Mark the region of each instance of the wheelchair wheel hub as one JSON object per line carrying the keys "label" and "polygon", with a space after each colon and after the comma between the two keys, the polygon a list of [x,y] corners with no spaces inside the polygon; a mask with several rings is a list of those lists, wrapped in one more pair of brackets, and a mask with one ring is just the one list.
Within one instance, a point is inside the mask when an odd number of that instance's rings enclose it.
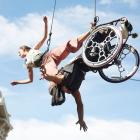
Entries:
{"label": "wheelchair wheel hub", "polygon": [[83,48],[83,54],[82,52],[84,62],[89,66],[95,68],[103,67],[104,66],[113,60],[116,56],[120,50],[121,49],[122,39],[121,33],[118,31],[116,27],[109,25],[111,26],[109,26],[105,25],[107,26],[103,26],[96,28],[98,29],[93,30],[93,31],[87,40]]}

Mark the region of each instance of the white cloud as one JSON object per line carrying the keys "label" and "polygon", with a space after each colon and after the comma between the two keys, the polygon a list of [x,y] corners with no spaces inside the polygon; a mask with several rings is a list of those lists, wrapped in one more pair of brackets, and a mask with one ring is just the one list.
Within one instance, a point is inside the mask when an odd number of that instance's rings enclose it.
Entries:
{"label": "white cloud", "polygon": [[[0,15],[0,34],[1,42],[0,46],[1,52],[0,50],[0,55],[17,55],[17,52],[20,45],[26,44],[32,47],[38,42],[43,35],[44,31],[44,29],[42,17],[44,16],[36,13],[33,13],[19,18],[14,21],[10,21],[4,17]],[[65,41],[67,41],[72,38],[84,32],[87,32],[90,28],[90,23],[93,19],[92,14],[93,11],[89,8],[78,5],[74,7],[70,7],[62,10],[58,9],[55,16],[53,30],[52,41],[52,45],[55,46],[61,44]],[[47,13],[43,15],[47,15],[49,18],[49,27],[50,29],[51,15],[53,13],[47,12]]]}
{"label": "white cloud", "polygon": [[[39,22],[39,15],[27,15],[27,17],[26,18],[22,18],[15,22],[7,21],[9,20],[1,16],[0,19],[0,34],[1,42],[0,46],[1,52],[0,50],[0,55],[5,54],[11,54],[16,53],[17,50],[20,44],[21,46],[24,43],[30,44],[31,45],[33,41],[33,38],[35,41],[39,37],[42,32],[39,31],[41,26]],[[38,20],[34,20],[37,18]],[[16,48],[16,52],[15,50]]]}
{"label": "white cloud", "polygon": [[13,22],[1,16],[0,19],[0,34],[1,40],[0,49],[1,47],[0,55],[7,54],[5,55],[10,54],[14,55],[17,54],[18,49],[20,45],[26,44],[32,47],[38,42],[43,35],[44,31],[43,33],[44,26],[43,25],[43,21],[42,19],[43,15],[35,14],[29,14],[24,17],[22,17]]}
{"label": "white cloud", "polygon": [[[137,6],[137,5],[140,1],[140,0],[118,0],[117,2],[124,4],[122,3],[127,4],[131,7],[133,7]],[[110,0],[100,0],[100,4],[110,4],[116,1]]]}
{"label": "white cloud", "polygon": [[109,140],[139,140],[140,138],[140,123],[127,121],[109,121],[92,118],[89,118],[87,122],[88,126],[88,130],[85,134],[83,131],[79,131],[79,126],[75,125],[73,121],[74,119],[75,121],[75,117],[71,116],[66,118],[68,119],[61,120],[60,122],[44,122],[39,120],[33,119],[25,121],[19,120],[17,122],[17,120],[13,122],[13,126],[14,128],[9,134],[8,140],[23,140],[27,139],[32,140],[47,140],[45,139],[54,140],[73,140],[77,139],[84,140],[92,140],[90,139],[99,140],[104,140],[102,139]]}
{"label": "white cloud", "polygon": [[[43,35],[44,31],[44,29],[42,17],[44,16],[37,13],[33,13],[19,18],[14,21],[10,21],[4,17],[0,15],[0,35],[1,41],[0,46],[1,52],[0,50],[0,55],[17,55],[17,52],[20,45],[26,44],[32,47],[38,42]],[[77,5],[78,6],[66,8],[62,10],[63,9],[58,9],[55,16],[53,30],[52,41],[52,45],[51,47],[61,44],[65,41],[66,41],[80,34],[89,30],[90,28],[90,22],[93,21],[93,9],[90,8]],[[106,13],[102,11],[97,11],[98,15],[101,19],[100,20],[105,22],[111,20],[115,18],[119,18],[123,16],[116,13]],[[51,26],[50,25],[52,13],[48,12],[43,14],[46,15],[49,17],[49,27]],[[111,2],[111,0],[102,0],[102,2]],[[126,0],[123,1],[127,2]]]}
{"label": "white cloud", "polygon": [[140,1],[140,0],[123,0],[123,2],[130,5],[130,7],[134,7],[137,6],[137,5]]}
{"label": "white cloud", "polygon": [[101,4],[108,4],[112,3],[112,0],[101,0],[100,3]]}
{"label": "white cloud", "polygon": [[[17,55],[17,52],[20,45],[26,44],[32,47],[43,37],[44,30],[43,19],[42,21],[43,16],[35,13],[32,13],[18,19],[15,20],[17,21],[10,21],[4,17],[2,16],[0,16],[0,34],[1,42],[0,46],[1,52],[0,50],[0,55],[10,55],[12,54]],[[75,27],[74,29],[68,25],[67,24],[67,19],[74,13],[70,13],[72,14],[69,14],[66,20],[66,21],[63,22],[61,19],[65,18],[67,16],[66,14],[65,17],[61,17],[60,19],[55,18],[54,21],[53,32],[52,39],[53,45],[55,44],[61,43],[69,39],[78,33]],[[49,27],[50,29],[51,16],[49,12],[44,15],[47,15],[49,19]],[[65,11],[66,10],[58,12],[58,17],[65,13]]]}

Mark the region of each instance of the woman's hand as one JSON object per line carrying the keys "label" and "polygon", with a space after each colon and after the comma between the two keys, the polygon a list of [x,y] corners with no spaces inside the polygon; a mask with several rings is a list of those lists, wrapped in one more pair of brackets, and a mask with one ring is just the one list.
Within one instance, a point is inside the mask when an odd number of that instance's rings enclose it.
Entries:
{"label": "woman's hand", "polygon": [[18,85],[16,84],[20,84],[16,81],[12,81],[11,84],[13,86]]}
{"label": "woman's hand", "polygon": [[48,20],[46,16],[44,16],[43,20],[45,24],[43,25],[45,25],[44,34],[43,38],[36,44],[38,45],[35,45],[34,49],[37,50],[39,50],[43,45],[43,44],[47,38],[48,32]]}
{"label": "woman's hand", "polygon": [[43,19],[44,23],[48,23],[48,20],[46,16],[45,15]]}
{"label": "woman's hand", "polygon": [[80,125],[80,130],[83,129],[85,131],[87,131],[88,128],[85,122],[83,121],[79,121],[81,120],[78,121],[75,123]]}

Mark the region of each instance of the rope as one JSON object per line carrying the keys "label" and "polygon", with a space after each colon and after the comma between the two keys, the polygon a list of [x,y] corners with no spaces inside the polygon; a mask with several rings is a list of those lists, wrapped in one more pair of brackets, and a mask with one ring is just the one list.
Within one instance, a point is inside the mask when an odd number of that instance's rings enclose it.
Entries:
{"label": "rope", "polygon": [[132,79],[132,78],[129,80],[133,81],[140,82],[140,79]]}
{"label": "rope", "polygon": [[96,11],[97,8],[96,7],[97,3],[96,5],[96,0],[94,0],[94,26],[96,26],[96,25],[99,20],[99,17],[95,14],[97,14],[97,9]]}
{"label": "rope", "polygon": [[50,48],[51,41],[52,31],[54,19],[56,7],[56,0],[54,0],[54,5],[52,18],[50,32],[49,33],[49,37],[47,41],[47,48],[46,52],[48,52]]}
{"label": "rope", "polygon": [[94,13],[95,14],[94,17],[96,17],[96,0],[95,0],[94,7],[95,5],[94,10],[95,10]]}

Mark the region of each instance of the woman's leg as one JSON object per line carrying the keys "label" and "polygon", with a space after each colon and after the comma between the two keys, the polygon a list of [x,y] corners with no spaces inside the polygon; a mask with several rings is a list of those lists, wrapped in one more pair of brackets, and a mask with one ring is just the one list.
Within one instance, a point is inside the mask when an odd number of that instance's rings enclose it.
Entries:
{"label": "woman's leg", "polygon": [[[85,33],[81,35],[75,39],[70,40],[68,44],[59,47],[52,50],[51,52],[52,58],[51,56],[49,62],[44,65],[44,70],[42,71],[43,75],[43,76],[46,80],[56,82],[54,83],[60,84],[64,77],[64,75],[60,74],[58,74],[58,72],[57,65],[69,55],[69,53],[71,52],[75,53],[74,52],[78,51],[81,47],[83,42],[90,34],[90,32],[86,32],[88,33]],[[68,49],[69,50],[71,51],[69,52]],[[55,57],[55,62],[54,60]]]}
{"label": "woman's leg", "polygon": [[90,32],[86,32],[88,33],[85,33],[81,35],[76,38],[72,39],[66,43],[62,45],[51,50],[51,55],[55,60],[56,65],[59,65],[61,61],[65,59],[70,53],[74,53],[78,51],[82,46],[83,41],[85,41],[85,40],[90,34]]}
{"label": "woman's leg", "polygon": [[83,43],[87,38],[90,34],[90,32],[86,32],[88,33],[85,33],[81,35],[76,38],[70,40],[67,45],[67,49],[72,53],[75,53],[82,47]]}
{"label": "woman's leg", "polygon": [[88,33],[85,33],[77,37],[78,42],[84,42],[90,34],[90,32],[86,32]]}

